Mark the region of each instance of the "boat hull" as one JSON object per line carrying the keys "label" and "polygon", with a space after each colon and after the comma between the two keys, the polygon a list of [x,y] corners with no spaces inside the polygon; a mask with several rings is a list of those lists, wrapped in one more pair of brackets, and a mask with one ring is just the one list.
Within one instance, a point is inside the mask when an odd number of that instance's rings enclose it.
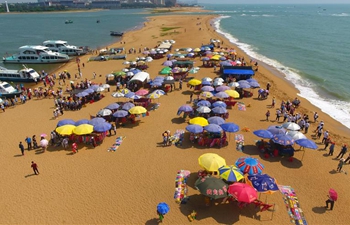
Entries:
{"label": "boat hull", "polygon": [[3,63],[12,64],[50,64],[61,63],[65,63],[70,61],[70,59],[66,59],[48,60],[23,60],[7,59],[3,59]]}
{"label": "boat hull", "polygon": [[17,92],[2,94],[4,93],[0,93],[0,98],[4,99],[7,98],[12,98],[16,96],[19,97],[22,93],[22,91],[17,91]]}
{"label": "boat hull", "polygon": [[44,78],[42,77],[35,81],[33,78],[21,78],[5,77],[0,77],[0,80],[3,81],[9,82],[13,82],[20,83],[18,82],[25,83],[35,83],[40,81]]}

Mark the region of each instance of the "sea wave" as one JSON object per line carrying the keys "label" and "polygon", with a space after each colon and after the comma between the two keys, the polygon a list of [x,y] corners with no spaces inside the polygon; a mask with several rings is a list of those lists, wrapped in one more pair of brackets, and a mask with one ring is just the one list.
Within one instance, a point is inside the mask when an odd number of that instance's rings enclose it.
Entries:
{"label": "sea wave", "polygon": [[274,68],[281,73],[284,74],[285,78],[292,83],[293,83],[300,93],[296,95],[303,97],[308,100],[312,104],[320,108],[322,112],[327,114],[347,127],[350,128],[350,103],[345,101],[338,100],[326,98],[319,95],[316,91],[317,86],[313,83],[299,75],[299,71],[289,67],[285,66],[276,60],[267,57],[258,53],[258,49],[255,47],[248,44],[242,42],[231,34],[225,31],[220,27],[220,23],[222,19],[229,18],[226,16],[221,16],[216,19],[213,23],[215,27],[217,32],[225,37],[232,43],[236,45],[252,58],[260,61]]}
{"label": "sea wave", "polygon": [[339,14],[331,14],[331,16],[340,17],[346,17],[350,16],[348,13],[341,13]]}

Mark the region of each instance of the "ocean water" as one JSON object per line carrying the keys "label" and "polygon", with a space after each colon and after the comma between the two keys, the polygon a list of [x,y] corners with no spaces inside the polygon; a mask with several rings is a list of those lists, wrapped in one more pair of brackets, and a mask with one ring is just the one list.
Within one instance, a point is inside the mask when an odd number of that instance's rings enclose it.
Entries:
{"label": "ocean water", "polygon": [[305,98],[335,119],[350,128],[350,40],[350,5],[205,5],[206,9],[212,10],[220,16],[214,23],[217,31],[236,44],[252,58],[259,60],[283,73],[287,79],[293,83],[300,92],[300,96]]}

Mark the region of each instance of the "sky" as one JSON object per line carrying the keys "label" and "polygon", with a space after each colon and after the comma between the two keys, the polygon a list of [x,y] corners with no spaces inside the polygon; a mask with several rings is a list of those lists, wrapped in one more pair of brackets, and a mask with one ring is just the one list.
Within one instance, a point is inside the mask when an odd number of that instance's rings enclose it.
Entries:
{"label": "sky", "polygon": [[225,4],[350,4],[350,0],[214,0],[198,0],[198,3],[206,3]]}

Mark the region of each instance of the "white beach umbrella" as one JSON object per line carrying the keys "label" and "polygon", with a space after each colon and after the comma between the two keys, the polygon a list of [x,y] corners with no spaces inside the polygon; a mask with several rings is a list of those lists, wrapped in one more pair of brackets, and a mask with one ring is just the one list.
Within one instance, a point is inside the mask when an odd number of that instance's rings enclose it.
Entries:
{"label": "white beach umbrella", "polygon": [[171,43],[173,44],[177,42],[174,40],[170,40],[170,44]]}
{"label": "white beach umbrella", "polygon": [[282,127],[288,130],[290,130],[295,131],[300,130],[300,126],[297,124],[293,122],[287,122],[283,124],[282,123]]}
{"label": "white beach umbrella", "polygon": [[131,63],[128,61],[123,62],[124,65],[129,65]]}
{"label": "white beach umbrella", "polygon": [[215,78],[214,81],[218,81],[223,82],[225,81],[221,78]]}
{"label": "white beach umbrella", "polygon": [[303,139],[307,139],[307,137],[302,133],[298,131],[287,131],[286,134],[291,137],[295,140]]}
{"label": "white beach umbrella", "polygon": [[101,92],[105,91],[105,88],[104,88],[100,86],[100,88],[99,86],[96,90],[96,92]]}
{"label": "white beach umbrella", "polygon": [[209,77],[206,77],[202,78],[202,81],[206,81],[211,82],[212,80],[213,79]]}
{"label": "white beach umbrella", "polygon": [[125,68],[121,70],[124,72],[128,72],[130,70],[126,68]]}
{"label": "white beach umbrella", "polygon": [[205,106],[201,106],[197,108],[197,111],[201,113],[210,113],[211,111],[211,109],[209,107]]}
{"label": "white beach umbrella", "polygon": [[134,76],[134,72],[130,71],[125,74],[130,77],[133,76]]}
{"label": "white beach umbrella", "polygon": [[163,79],[169,81],[174,80],[174,77],[170,76],[167,76]]}
{"label": "white beach umbrella", "polygon": [[108,78],[112,78],[116,75],[112,74],[107,74],[106,77]]}
{"label": "white beach umbrella", "polygon": [[165,53],[169,51],[168,49],[165,49],[163,50]]}
{"label": "white beach umbrella", "polygon": [[137,56],[135,60],[137,61],[140,60],[139,56],[138,58]]}
{"label": "white beach umbrella", "polygon": [[111,88],[110,87],[110,85],[108,84],[102,84],[101,87],[105,89]]}
{"label": "white beach umbrella", "polygon": [[213,86],[219,86],[223,85],[223,82],[219,81],[220,80],[216,80],[213,82]]}
{"label": "white beach umbrella", "polygon": [[107,116],[112,115],[112,111],[109,109],[103,109],[101,110],[96,114],[102,116]]}
{"label": "white beach umbrella", "polygon": [[112,97],[118,98],[123,97],[124,97],[124,94],[120,92],[114,92],[113,94],[112,92]]}
{"label": "white beach umbrella", "polygon": [[239,83],[237,82],[232,82],[230,83],[226,86],[233,87],[238,87],[239,85]]}
{"label": "white beach umbrella", "polygon": [[178,53],[179,51],[179,49],[175,49],[175,52]]}

